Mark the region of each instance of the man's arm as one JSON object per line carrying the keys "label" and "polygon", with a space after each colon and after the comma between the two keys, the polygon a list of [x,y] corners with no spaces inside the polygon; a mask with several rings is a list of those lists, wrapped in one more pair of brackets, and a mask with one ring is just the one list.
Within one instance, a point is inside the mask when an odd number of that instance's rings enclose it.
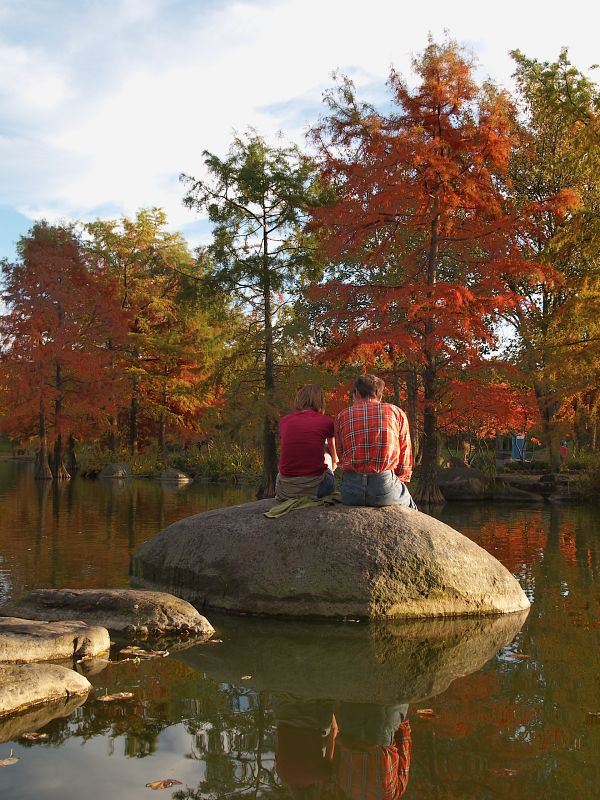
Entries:
{"label": "man's arm", "polygon": [[402,482],[406,483],[410,482],[412,476],[413,458],[409,424],[405,413],[399,408],[400,419],[399,420],[399,450],[400,452],[398,465],[395,471],[396,475]]}

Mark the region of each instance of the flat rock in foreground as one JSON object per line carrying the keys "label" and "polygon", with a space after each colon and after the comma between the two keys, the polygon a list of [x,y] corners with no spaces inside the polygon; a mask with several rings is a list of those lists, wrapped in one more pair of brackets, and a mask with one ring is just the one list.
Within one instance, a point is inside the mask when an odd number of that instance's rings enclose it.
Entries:
{"label": "flat rock in foreground", "polygon": [[132,559],[132,574],[137,585],[171,592],[190,600],[198,606],[236,612],[277,616],[336,618],[428,617],[499,614],[525,610],[530,605],[518,582],[504,566],[482,548],[447,525],[423,513],[396,506],[383,508],[319,507],[297,510],[277,519],[266,519],[263,513],[274,505],[270,499],[211,511],[175,522],[140,547]]}
{"label": "flat rock in foreground", "polygon": [[72,620],[61,622],[50,622],[11,617],[0,617],[0,662],[23,663],[77,658],[92,657],[108,652],[110,645],[108,630],[99,626],[90,626],[81,621]]}
{"label": "flat rock in foreground", "polygon": [[110,630],[140,636],[156,636],[168,633],[209,637],[214,631],[208,620],[186,601],[166,593],[125,589],[38,589],[32,591],[17,601],[0,607],[0,617],[9,615],[38,620],[56,620],[80,619],[90,624],[100,625]]}
{"label": "flat rock in foreground", "polygon": [[91,688],[90,682],[83,676],[72,670],[53,664],[38,664],[14,665],[0,664],[0,717],[20,712],[33,706],[52,701],[65,700],[73,696],[86,696]]}

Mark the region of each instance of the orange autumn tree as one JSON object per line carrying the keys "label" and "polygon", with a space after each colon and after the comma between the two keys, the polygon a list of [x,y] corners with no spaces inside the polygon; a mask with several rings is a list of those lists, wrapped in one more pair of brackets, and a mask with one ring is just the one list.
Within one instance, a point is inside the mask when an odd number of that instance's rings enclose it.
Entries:
{"label": "orange autumn tree", "polygon": [[[66,435],[98,433],[105,424],[106,370],[110,357],[107,341],[124,342],[125,322],[117,301],[114,284],[103,273],[90,271],[80,242],[73,227],[35,223],[27,236],[21,237],[17,247],[19,259],[14,263],[3,261],[5,315],[0,316],[0,382],[9,413],[2,419],[2,429],[9,434],[18,438],[36,435],[40,438],[35,475],[39,478],[69,478],[63,462]],[[52,445],[49,465],[48,436]]]}
{"label": "orange autumn tree", "polygon": [[495,460],[496,436],[510,434],[522,434],[526,439],[534,427],[539,426],[540,418],[533,391],[527,385],[526,376],[520,374],[521,382],[517,382],[518,373],[512,369],[511,382],[502,377],[503,365],[497,370],[490,364],[471,373],[461,374],[446,383],[440,398],[439,425],[446,439],[452,437],[463,447],[463,460],[470,464],[476,455],[483,456],[485,461],[491,457]]}
{"label": "orange autumn tree", "polygon": [[473,77],[473,66],[455,43],[448,41],[441,45],[432,42],[412,64],[421,82],[413,92],[394,70],[387,81],[394,109],[386,114],[356,99],[354,87],[347,78],[325,97],[330,113],[312,133],[322,179],[336,197],[329,205],[314,209],[312,226],[328,260],[330,279],[314,292],[327,309],[323,316],[329,327],[329,356],[340,361],[365,347],[383,355],[392,351],[409,373],[414,369],[423,398],[423,434],[422,461],[417,498],[420,503],[444,502],[436,481],[441,442],[439,419],[441,396],[449,380],[481,360],[493,342],[493,324],[500,310],[516,301],[508,286],[508,277],[533,272],[535,265],[524,261],[516,245],[517,218],[504,190],[510,155],[516,144],[513,132],[514,109],[505,94],[488,85],[479,88]]}

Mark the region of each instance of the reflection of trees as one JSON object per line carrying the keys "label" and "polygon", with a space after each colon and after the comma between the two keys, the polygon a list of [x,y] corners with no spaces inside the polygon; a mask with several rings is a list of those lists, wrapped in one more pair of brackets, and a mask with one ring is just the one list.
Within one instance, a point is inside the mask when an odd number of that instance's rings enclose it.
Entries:
{"label": "reflection of trees", "polygon": [[449,508],[442,518],[500,557],[518,576],[534,601],[529,617],[516,641],[479,672],[460,680],[432,702],[440,718],[427,722],[415,719],[413,727],[414,754],[411,787],[414,796],[462,800],[510,796],[514,800],[540,796],[559,799],[596,796],[600,772],[598,761],[600,726],[590,724],[586,712],[598,709],[600,622],[598,513],[589,508],[545,506],[540,509]]}
{"label": "reflection of trees", "polygon": [[0,552],[10,567],[10,574],[3,583],[13,586],[15,595],[38,586],[69,586],[77,588],[129,586],[128,566],[131,555],[145,539],[176,520],[217,506],[238,503],[252,498],[252,487],[241,489],[224,486],[189,485],[177,493],[166,492],[155,480],[105,481],[76,478],[69,482],[34,481],[31,463],[3,464],[0,474]]}
{"label": "reflection of trees", "polygon": [[222,705],[218,713],[208,720],[191,720],[185,725],[193,737],[193,749],[189,756],[203,762],[205,766],[204,777],[196,789],[186,789],[175,792],[173,797],[179,800],[204,800],[208,798],[218,799],[241,796],[267,798],[287,797],[287,790],[278,783],[275,773],[275,739],[273,718],[264,693],[257,693],[226,684],[220,687]]}

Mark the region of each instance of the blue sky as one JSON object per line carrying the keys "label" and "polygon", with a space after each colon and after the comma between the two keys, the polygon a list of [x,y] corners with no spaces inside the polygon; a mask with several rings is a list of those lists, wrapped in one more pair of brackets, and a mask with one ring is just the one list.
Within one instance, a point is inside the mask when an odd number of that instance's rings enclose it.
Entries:
{"label": "blue sky", "polygon": [[148,205],[166,208],[172,228],[183,232],[192,245],[208,240],[209,224],[181,206],[180,172],[200,175],[202,149],[225,154],[233,133],[252,126],[271,140],[280,132],[302,145],[307,126],[319,117],[322,92],[330,85],[333,70],[351,74],[364,99],[380,100],[391,64],[410,80],[410,57],[424,48],[429,31],[440,40],[445,29],[473,52],[480,64],[480,75],[509,86],[512,64],[507,51],[517,48],[538,59],[555,59],[562,45],[569,47],[572,61],[583,70],[599,60],[597,40],[599,16],[587,0],[572,0],[567,5],[549,0],[507,0],[494,6],[468,0],[409,3],[397,0],[107,0],[0,0],[0,257],[14,258],[14,243],[35,219],[67,220],[117,217]]}

